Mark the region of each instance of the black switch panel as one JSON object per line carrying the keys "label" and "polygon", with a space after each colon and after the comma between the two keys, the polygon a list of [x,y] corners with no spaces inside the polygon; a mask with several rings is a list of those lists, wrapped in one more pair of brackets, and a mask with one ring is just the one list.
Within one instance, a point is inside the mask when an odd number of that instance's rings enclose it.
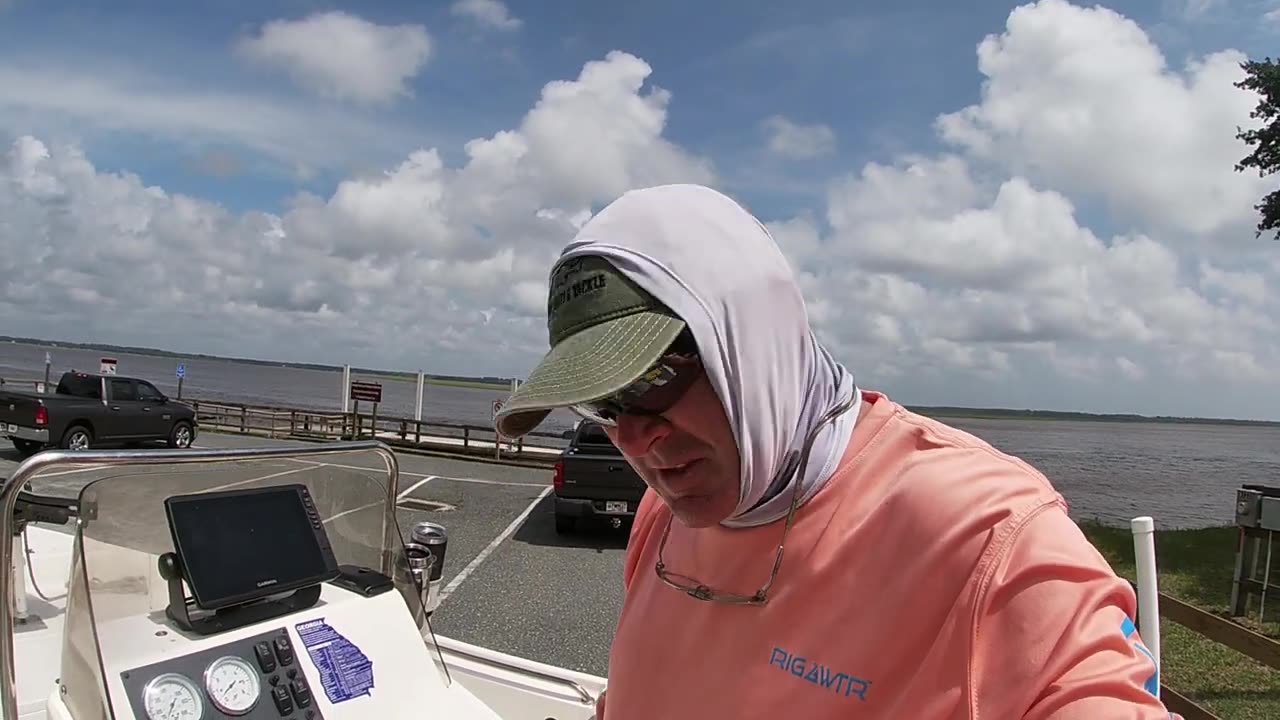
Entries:
{"label": "black switch panel", "polygon": [[[148,681],[166,673],[177,673],[191,681],[199,690],[205,702],[204,720],[324,720],[307,679],[296,659],[296,653],[286,630],[282,627],[276,630],[242,639],[234,640],[185,656],[172,658],[122,672],[121,677],[134,713],[143,718],[142,696]],[[260,671],[261,694],[256,705],[246,714],[233,718],[217,710],[209,701],[203,680],[204,671],[214,660],[228,655],[241,657]]]}

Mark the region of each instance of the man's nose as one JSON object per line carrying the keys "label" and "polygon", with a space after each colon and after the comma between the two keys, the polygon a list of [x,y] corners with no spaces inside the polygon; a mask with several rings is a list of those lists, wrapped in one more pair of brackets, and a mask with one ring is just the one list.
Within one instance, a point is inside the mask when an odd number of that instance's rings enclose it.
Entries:
{"label": "man's nose", "polygon": [[670,423],[660,415],[651,416],[641,415],[622,415],[617,417],[614,442],[625,455],[639,457],[647,454],[652,446],[670,431]]}

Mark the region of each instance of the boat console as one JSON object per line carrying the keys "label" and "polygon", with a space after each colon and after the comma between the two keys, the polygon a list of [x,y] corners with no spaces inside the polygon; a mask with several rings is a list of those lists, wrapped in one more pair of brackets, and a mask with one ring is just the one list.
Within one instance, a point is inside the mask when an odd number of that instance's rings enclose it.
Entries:
{"label": "boat console", "polygon": [[[12,603],[0,603],[0,720],[414,720],[448,718],[459,720],[584,720],[604,680],[434,635],[430,619],[438,601],[447,537],[443,526],[422,519],[401,536],[397,460],[389,447],[379,442],[352,442],[318,447],[133,451],[50,451],[28,458],[0,487],[2,535],[18,538],[26,548],[34,532],[41,553],[16,555],[14,542],[0,543],[0,564],[28,558],[46,592],[65,576],[65,594],[40,593],[28,613],[24,587],[9,587]],[[76,498],[32,495],[26,482],[44,472],[63,477],[70,467],[81,484]],[[18,678],[43,698],[17,698]],[[66,526],[68,531],[36,530],[35,524]]]}
{"label": "boat console", "polygon": [[99,625],[106,678],[114,708],[129,707],[138,720],[209,720],[225,718],[252,720],[363,720],[367,718],[422,718],[422,708],[452,709],[442,717],[497,717],[464,694],[446,692],[412,615],[390,577],[372,568],[338,564],[324,524],[306,485],[292,484],[170,496],[163,501],[174,551],[160,554],[155,570],[167,588],[168,602],[162,617],[131,615]]}

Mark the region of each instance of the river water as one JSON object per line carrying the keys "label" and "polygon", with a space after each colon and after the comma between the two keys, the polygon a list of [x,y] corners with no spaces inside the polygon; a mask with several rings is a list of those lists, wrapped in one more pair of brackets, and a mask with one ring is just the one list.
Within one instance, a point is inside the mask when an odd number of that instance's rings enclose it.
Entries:
{"label": "river water", "polygon": [[[1076,519],[1096,518],[1122,524],[1135,515],[1151,514],[1163,528],[1232,524],[1236,488],[1247,482],[1280,486],[1280,428],[1242,426],[1040,420],[955,418],[945,420],[1040,468],[1066,497]],[[177,396],[176,363],[186,363],[183,398],[340,411],[341,370],[324,371],[252,364],[220,359],[185,359],[111,353],[118,361],[118,373],[146,378],[170,396]],[[43,378],[45,350],[52,352],[54,380],[68,368],[97,372],[103,352],[12,343],[0,343],[0,378]],[[482,425],[491,424],[491,402],[506,397],[504,392],[427,384],[424,395],[422,420]],[[379,414],[389,417],[413,417],[416,400],[416,381],[352,374],[352,380],[376,380],[384,385]],[[557,411],[540,429],[556,431],[570,427],[575,416]]]}

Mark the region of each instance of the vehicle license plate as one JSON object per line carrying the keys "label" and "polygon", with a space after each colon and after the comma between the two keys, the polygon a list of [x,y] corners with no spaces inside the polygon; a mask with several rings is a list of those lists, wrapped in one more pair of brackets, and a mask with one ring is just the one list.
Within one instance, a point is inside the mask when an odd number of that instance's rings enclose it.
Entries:
{"label": "vehicle license plate", "polygon": [[627,510],[627,505],[626,501],[606,501],[606,512],[613,513],[625,513]]}

